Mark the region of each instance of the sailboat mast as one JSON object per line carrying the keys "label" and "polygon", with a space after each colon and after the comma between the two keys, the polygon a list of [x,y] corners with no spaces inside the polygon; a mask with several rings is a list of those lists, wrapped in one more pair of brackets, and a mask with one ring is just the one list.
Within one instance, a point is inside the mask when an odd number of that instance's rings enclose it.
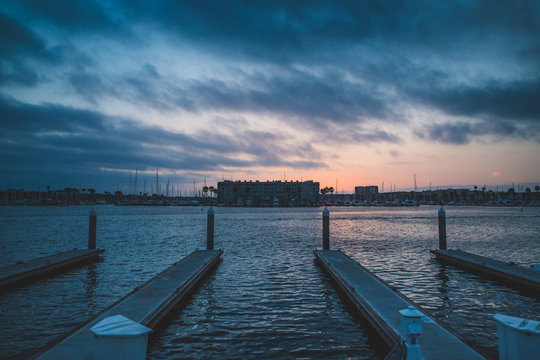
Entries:
{"label": "sailboat mast", "polygon": [[138,170],[136,167],[135,177],[134,192],[136,196],[137,194],[137,180]]}

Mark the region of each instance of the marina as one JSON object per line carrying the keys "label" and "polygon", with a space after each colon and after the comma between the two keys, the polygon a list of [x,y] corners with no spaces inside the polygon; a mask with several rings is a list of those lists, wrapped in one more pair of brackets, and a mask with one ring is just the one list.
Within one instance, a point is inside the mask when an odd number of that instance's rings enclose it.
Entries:
{"label": "marina", "polygon": [[540,351],[540,109],[538,105],[540,1],[461,1],[451,4],[434,1],[310,1],[94,1],[0,1],[0,155],[0,359],[257,359],[327,359],[390,360],[467,359],[536,360]]}
{"label": "marina", "polygon": [[0,268],[0,290],[7,290],[23,284],[27,282],[60,273],[69,269],[98,259],[99,255],[105,251],[101,249],[96,249],[97,225],[97,215],[95,209],[92,208],[89,213],[88,249],[75,249],[48,256],[36,258],[26,261],[18,261],[16,264]]}
{"label": "marina", "polygon": [[99,256],[105,250],[97,249],[74,249],[53,255],[32,259],[25,262],[21,262],[0,268],[0,290],[5,291],[35,280],[56,274],[93,261],[97,260]]}
{"label": "marina", "polygon": [[[314,254],[323,269],[327,272],[378,332],[391,349],[385,359],[402,359],[407,353],[412,351],[411,345],[417,345],[421,343],[417,350],[426,359],[484,359],[484,357],[474,350],[455,334],[436,321],[433,317],[401,294],[392,289],[382,280],[375,276],[362,266],[348,257],[339,250],[314,250]],[[417,332],[411,335],[402,327],[402,316],[400,312],[408,309],[418,313]],[[412,344],[404,344],[401,339],[414,339]]]}
{"label": "marina", "polygon": [[[267,209],[217,208],[215,218],[215,247],[224,249],[220,266],[203,281],[179,312],[174,314],[148,348],[148,359],[163,359],[173,357],[242,358],[262,358],[289,357],[331,358],[356,357],[362,359],[385,358],[389,347],[358,312],[356,305],[334,289],[334,280],[313,263],[313,249],[321,246],[321,208],[273,208]],[[38,350],[105,310],[109,306],[195,250],[206,247],[207,209],[174,207],[156,208],[103,206],[98,208],[99,222],[98,233],[99,245],[107,250],[106,261],[97,262],[10,291],[0,298],[5,325],[5,338],[0,353],[8,357]],[[330,214],[332,247],[337,247],[375,276],[430,314],[489,358],[497,357],[497,324],[493,317],[497,312],[535,320],[540,308],[538,301],[513,290],[435,261],[429,251],[437,245],[437,205],[411,208],[332,208]],[[510,258],[521,264],[534,264],[539,257],[537,238],[539,213],[537,209],[485,208],[455,207],[448,213],[449,237],[453,247],[466,248],[491,258]],[[57,252],[69,245],[82,247],[86,241],[89,207],[67,207],[16,207],[3,214],[1,232],[3,260],[8,263],[33,258],[44,252]],[[20,232],[29,225],[33,228],[48,230]],[[21,234],[19,239],[5,236],[7,232]],[[459,224],[459,237],[452,234]]]}
{"label": "marina", "polygon": [[93,335],[90,329],[103,319],[116,315],[121,315],[156,331],[159,326],[180,301],[184,300],[191,290],[218,264],[222,250],[199,250],[194,252],[136,289],[110,306],[63,338],[58,340],[52,345],[47,347],[32,357],[39,359],[94,359],[95,348]]}
{"label": "marina", "polygon": [[438,211],[439,250],[430,250],[436,257],[438,261],[448,263],[473,272],[515,288],[526,290],[532,294],[535,298],[540,298],[540,271],[538,271],[538,264],[530,264],[529,267],[520,266],[515,261],[502,261],[460,250],[447,249],[447,239],[446,212],[443,206]]}
{"label": "marina", "polygon": [[509,286],[528,291],[536,296],[540,298],[540,271],[518,265],[513,262],[507,262],[496,260],[464,251],[448,249],[449,250],[430,250],[436,256],[437,260],[463,268],[482,275]]}

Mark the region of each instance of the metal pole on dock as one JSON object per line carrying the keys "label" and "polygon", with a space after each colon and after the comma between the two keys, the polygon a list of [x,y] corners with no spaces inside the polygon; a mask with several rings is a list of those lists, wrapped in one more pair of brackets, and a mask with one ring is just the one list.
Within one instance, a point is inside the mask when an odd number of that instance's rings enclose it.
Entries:
{"label": "metal pole on dock", "polygon": [[207,215],[207,250],[213,250],[214,246],[214,210],[211,206],[208,210]]}
{"label": "metal pole on dock", "polygon": [[441,206],[438,212],[438,216],[439,238],[439,249],[442,250],[446,250],[447,248],[446,223],[446,213],[444,207]]}
{"label": "metal pole on dock", "polygon": [[322,214],[323,224],[323,250],[329,250],[329,211],[327,207],[326,206],[323,210]]}
{"label": "metal pole on dock", "polygon": [[88,249],[96,249],[96,234],[97,220],[97,216],[96,212],[93,207],[90,211],[89,216],[89,230],[88,245]]}

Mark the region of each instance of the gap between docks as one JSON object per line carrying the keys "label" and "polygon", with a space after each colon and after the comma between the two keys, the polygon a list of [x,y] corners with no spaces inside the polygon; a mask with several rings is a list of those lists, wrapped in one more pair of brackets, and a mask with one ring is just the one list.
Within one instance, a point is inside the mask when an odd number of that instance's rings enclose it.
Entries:
{"label": "gap between docks", "polygon": [[32,281],[59,273],[98,259],[100,254],[105,251],[101,249],[75,249],[53,255],[37,258],[0,268],[0,291],[7,291]]}
{"label": "gap between docks", "polygon": [[465,251],[448,249],[450,250],[430,250],[436,257],[436,259],[442,262],[454,265],[461,268],[484,276],[514,288],[528,291],[534,296],[540,298],[540,271],[523,267],[511,262],[505,262],[493,259],[470,253]]}
{"label": "gap between docks", "polygon": [[219,262],[223,250],[197,250],[192,253],[134,290],[87,321],[66,335],[43,348],[32,356],[33,359],[93,359],[94,342],[93,335],[89,329],[103,319],[107,317],[120,314],[132,320],[155,330],[161,325],[169,312],[186,297]]}
{"label": "gap between docks", "polygon": [[402,341],[406,336],[401,329],[401,317],[400,310],[413,306],[425,315],[422,319],[422,333],[420,343],[420,348],[424,359],[485,359],[485,357],[475,350],[458,336],[437,321],[427,312],[400,293],[394,290],[381,279],[359,264],[338,250],[314,250],[316,259],[325,271],[332,277],[381,336],[391,349],[386,359],[401,359],[403,348]]}

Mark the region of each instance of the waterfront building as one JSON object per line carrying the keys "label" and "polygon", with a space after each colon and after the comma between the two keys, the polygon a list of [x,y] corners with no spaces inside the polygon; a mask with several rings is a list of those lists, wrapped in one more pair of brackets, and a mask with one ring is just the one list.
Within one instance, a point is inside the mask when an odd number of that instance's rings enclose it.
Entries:
{"label": "waterfront building", "polygon": [[5,191],[0,191],[0,203],[4,204],[23,205],[40,205],[63,204],[77,204],[81,202],[79,190],[72,188],[66,188],[62,190],[34,191],[26,191],[22,189],[9,189]]}
{"label": "waterfront building", "polygon": [[343,193],[339,193],[341,194],[327,194],[323,196],[324,201],[324,205],[341,206],[350,206],[354,204],[355,202],[355,194]]}
{"label": "waterfront building", "polygon": [[217,183],[218,191],[218,203],[231,206],[313,206],[318,202],[319,196],[319,182],[310,181],[267,181],[263,182],[259,181],[234,181],[226,180]]}
{"label": "waterfront building", "polygon": [[378,197],[378,186],[359,186],[355,187],[355,192],[356,200],[359,201],[376,201]]}

